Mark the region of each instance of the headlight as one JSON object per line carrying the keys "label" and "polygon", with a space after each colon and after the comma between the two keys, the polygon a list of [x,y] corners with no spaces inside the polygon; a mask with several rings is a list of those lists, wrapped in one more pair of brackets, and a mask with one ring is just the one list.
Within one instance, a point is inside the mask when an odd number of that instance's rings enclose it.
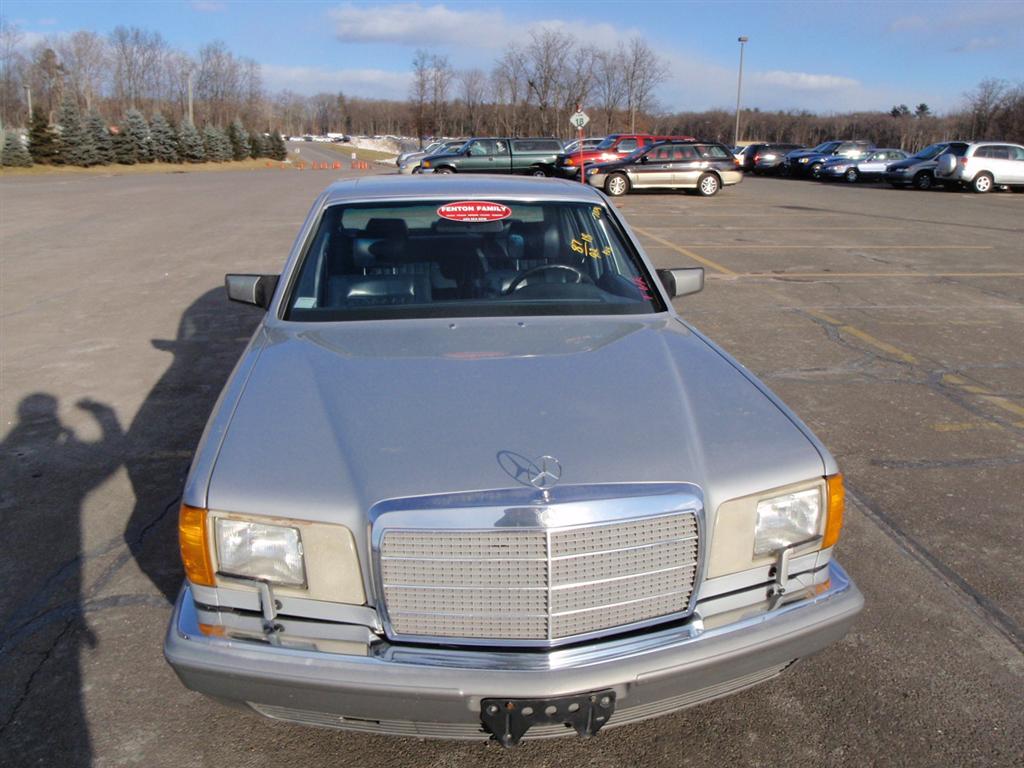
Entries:
{"label": "headlight", "polygon": [[816,537],[820,530],[821,506],[821,493],[818,487],[763,500],[757,504],[753,555],[758,556],[769,554]]}
{"label": "headlight", "polygon": [[798,162],[804,164],[808,162],[809,160],[809,158],[803,157],[801,158],[799,158]]}
{"label": "headlight", "polygon": [[429,168],[431,167],[431,163],[429,161],[425,161],[421,163],[421,167],[424,168]]}
{"label": "headlight", "polygon": [[297,528],[222,518],[217,518],[215,525],[216,549],[220,572],[226,575],[258,579],[282,585],[303,586],[306,582],[301,539]]}

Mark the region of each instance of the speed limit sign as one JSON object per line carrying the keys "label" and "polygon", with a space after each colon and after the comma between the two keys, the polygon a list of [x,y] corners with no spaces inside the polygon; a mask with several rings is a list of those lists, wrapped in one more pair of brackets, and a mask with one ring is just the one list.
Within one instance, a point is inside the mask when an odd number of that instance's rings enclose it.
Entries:
{"label": "speed limit sign", "polygon": [[589,121],[588,115],[581,111],[576,111],[569,119],[572,126],[581,131]]}

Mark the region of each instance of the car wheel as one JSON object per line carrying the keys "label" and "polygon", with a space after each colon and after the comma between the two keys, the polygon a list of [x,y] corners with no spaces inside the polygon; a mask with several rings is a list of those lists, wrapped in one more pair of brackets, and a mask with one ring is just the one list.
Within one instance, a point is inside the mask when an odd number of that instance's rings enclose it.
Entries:
{"label": "car wheel", "polygon": [[914,187],[919,190],[930,190],[934,185],[934,178],[932,174],[923,170],[915,175],[912,182]]}
{"label": "car wheel", "polygon": [[531,170],[530,175],[534,177],[547,177],[548,174],[543,168],[537,167],[532,169]]}
{"label": "car wheel", "polygon": [[446,167],[436,168],[434,172],[436,174],[453,174],[453,169]]}
{"label": "car wheel", "polygon": [[852,183],[856,183],[859,179],[859,171],[855,168],[849,168],[844,174],[846,181]]}
{"label": "car wheel", "polygon": [[713,196],[718,192],[721,186],[719,178],[715,174],[708,173],[703,175],[698,179],[697,188],[698,193],[702,196]]}
{"label": "car wheel", "polygon": [[976,193],[986,193],[991,191],[993,187],[993,178],[989,173],[982,172],[977,175],[971,183],[971,189]]}
{"label": "car wheel", "polygon": [[630,185],[629,181],[625,175],[621,173],[614,173],[608,177],[604,185],[606,193],[611,196],[621,196],[625,194],[629,191]]}
{"label": "car wheel", "polygon": [[810,176],[815,179],[821,179],[822,163],[815,163],[811,165],[809,170]]}

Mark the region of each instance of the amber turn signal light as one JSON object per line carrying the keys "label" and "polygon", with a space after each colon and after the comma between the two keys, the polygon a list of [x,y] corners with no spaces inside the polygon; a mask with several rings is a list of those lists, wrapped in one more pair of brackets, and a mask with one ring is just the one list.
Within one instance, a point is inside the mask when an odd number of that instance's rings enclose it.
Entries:
{"label": "amber turn signal light", "polygon": [[824,537],[821,545],[822,549],[831,547],[838,541],[843,522],[845,503],[845,493],[842,473],[826,477],[827,489],[827,516]]}
{"label": "amber turn signal light", "polygon": [[182,504],[179,516],[179,541],[181,557],[186,576],[191,583],[206,586],[215,586],[213,568],[206,539],[206,510]]}

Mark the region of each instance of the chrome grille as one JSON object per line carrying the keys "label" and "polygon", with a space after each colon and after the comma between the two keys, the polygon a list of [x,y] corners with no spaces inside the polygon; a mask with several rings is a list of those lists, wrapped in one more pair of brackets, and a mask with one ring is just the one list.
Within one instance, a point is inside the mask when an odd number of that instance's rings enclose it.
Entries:
{"label": "chrome grille", "polygon": [[523,528],[512,531],[385,529],[380,543],[380,571],[389,625],[393,636],[432,638],[442,640],[557,641],[686,613],[690,607],[699,558],[697,515],[689,511],[607,523],[559,528]]}

